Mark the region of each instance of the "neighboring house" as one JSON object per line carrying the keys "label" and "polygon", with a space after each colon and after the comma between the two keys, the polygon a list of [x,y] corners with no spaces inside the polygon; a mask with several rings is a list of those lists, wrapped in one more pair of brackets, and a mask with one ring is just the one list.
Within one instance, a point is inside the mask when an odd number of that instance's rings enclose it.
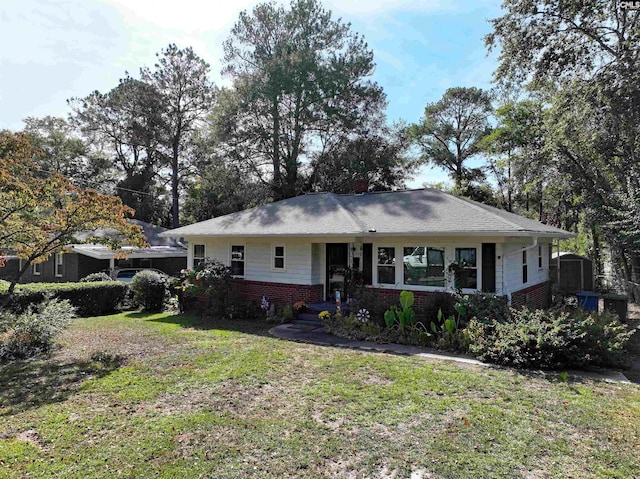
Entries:
{"label": "neighboring house", "polygon": [[[452,290],[457,283],[464,293],[483,291],[508,296],[512,305],[546,306],[549,299],[549,264],[552,241],[572,237],[571,233],[495,208],[454,196],[435,189],[344,195],[328,193],[309,194],[261,206],[168,231],[160,236],[182,237],[189,242],[188,263],[190,267],[206,257],[219,259],[230,267],[245,298],[258,299],[264,295],[283,303],[299,301],[316,302],[326,300],[342,287],[346,267],[361,271],[365,283],[375,288],[384,299],[395,298],[402,289],[415,291],[416,304],[426,304],[434,294]],[[450,273],[451,268],[460,270],[456,275]]]}
{"label": "neighboring house", "polygon": [[[32,265],[24,274],[21,279],[21,283],[38,282],[75,282],[91,273],[103,271],[108,272],[118,268],[153,268],[161,270],[170,275],[177,275],[180,270],[185,268],[187,263],[187,250],[185,246],[175,239],[159,236],[168,229],[137,220],[130,220],[135,224],[141,226],[149,248],[129,248],[130,253],[127,259],[115,259],[116,252],[103,245],[95,244],[80,244],[68,246],[67,252],[53,255],[45,262]],[[5,267],[0,268],[0,279],[8,279],[16,270],[22,266],[21,260],[14,256],[10,256]],[[95,232],[90,235],[116,235],[115,230],[103,230]],[[86,233],[78,236],[80,240],[87,238],[90,234]]]}

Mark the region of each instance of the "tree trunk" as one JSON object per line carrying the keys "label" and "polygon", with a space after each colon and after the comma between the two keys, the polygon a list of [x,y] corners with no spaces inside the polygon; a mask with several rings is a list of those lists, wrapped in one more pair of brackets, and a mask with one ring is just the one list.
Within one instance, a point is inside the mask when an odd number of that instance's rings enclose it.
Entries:
{"label": "tree trunk", "polygon": [[507,189],[508,197],[507,210],[512,213],[512,182],[511,159],[511,150],[508,151],[508,156],[507,160],[508,170]]}
{"label": "tree trunk", "polygon": [[278,105],[278,100],[277,95],[273,97],[272,112],[273,121],[272,132],[272,150],[273,159],[272,157],[273,169],[273,187],[274,199],[275,201],[283,199],[282,182],[280,167],[280,154],[279,150],[280,134],[280,129]]}
{"label": "tree trunk", "polygon": [[601,251],[600,240],[596,225],[592,223],[590,226],[592,236],[593,246],[593,258],[595,265],[595,271],[596,277],[601,277],[603,269],[602,264]]}
{"label": "tree trunk", "polygon": [[0,303],[0,313],[4,310],[12,300],[16,285],[17,285],[20,279],[31,265],[31,260],[25,260],[25,263],[21,269],[13,275],[13,276],[10,280],[10,285],[8,289],[5,297]]}
{"label": "tree trunk", "polygon": [[174,142],[173,149],[173,153],[172,160],[171,164],[172,168],[171,189],[172,193],[172,228],[179,228],[179,193],[178,188],[179,184],[178,151],[178,145]]}

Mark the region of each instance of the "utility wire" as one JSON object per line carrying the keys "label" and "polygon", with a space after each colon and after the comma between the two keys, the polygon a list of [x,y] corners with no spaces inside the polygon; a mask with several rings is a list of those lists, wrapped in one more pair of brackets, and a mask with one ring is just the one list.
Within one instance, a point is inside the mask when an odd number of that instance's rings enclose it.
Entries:
{"label": "utility wire", "polygon": [[[145,192],[117,186],[112,187],[117,190],[130,192],[148,196],[154,196],[154,193]],[[80,179],[73,178],[69,178],[72,182],[77,183],[81,183],[91,188],[95,188],[89,181]],[[38,168],[38,171],[44,172],[50,174],[50,175],[55,174],[60,172],[48,170],[42,168]]]}

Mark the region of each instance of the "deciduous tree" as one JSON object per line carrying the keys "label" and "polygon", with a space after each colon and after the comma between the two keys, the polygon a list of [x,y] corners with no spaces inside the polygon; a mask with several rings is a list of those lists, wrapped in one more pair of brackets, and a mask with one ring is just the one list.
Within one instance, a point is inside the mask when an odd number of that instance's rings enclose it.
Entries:
{"label": "deciduous tree", "polygon": [[[74,186],[70,180],[59,174],[43,173],[35,160],[41,153],[33,148],[27,135],[0,132],[0,257],[12,252],[25,261],[24,265],[11,280],[9,295],[13,294],[14,286],[30,265],[44,261],[53,254],[62,251],[70,244],[86,242],[97,242],[118,248],[123,241],[132,246],[146,246],[145,240],[139,227],[128,222],[127,217],[134,213],[131,209],[123,205],[119,198],[100,194],[93,190],[86,190]],[[98,228],[111,228],[122,234],[117,237],[89,237],[82,242],[75,236],[82,232],[92,231]]]}

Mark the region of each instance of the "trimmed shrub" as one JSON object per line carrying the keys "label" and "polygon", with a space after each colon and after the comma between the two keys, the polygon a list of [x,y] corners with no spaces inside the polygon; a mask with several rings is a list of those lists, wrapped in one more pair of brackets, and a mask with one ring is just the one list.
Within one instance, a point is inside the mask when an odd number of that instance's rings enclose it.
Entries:
{"label": "trimmed shrub", "polygon": [[470,342],[469,351],[481,360],[521,368],[555,369],[573,367],[582,368],[586,366],[617,366],[622,364],[626,344],[633,332],[628,330],[615,316],[608,312],[590,314],[582,310],[570,311],[556,311],[530,310],[523,308],[519,310],[511,310],[511,317],[506,321],[473,319],[465,330]]}
{"label": "trimmed shrub", "polygon": [[53,347],[55,336],[64,329],[75,315],[75,310],[68,300],[63,300],[47,298],[37,306],[30,305],[24,312],[18,314],[11,312],[0,313],[0,361],[29,358],[36,355],[49,353]]}
{"label": "trimmed shrub", "polygon": [[84,277],[79,280],[81,282],[96,282],[109,281],[113,281],[113,279],[107,274],[103,272],[98,272],[96,273],[92,273]]}
{"label": "trimmed shrub", "polygon": [[337,336],[355,340],[380,340],[383,329],[376,321],[361,321],[354,313],[346,316],[336,315],[323,319],[324,330],[330,334]]}
{"label": "trimmed shrub", "polygon": [[466,295],[459,300],[466,308],[466,314],[461,317],[463,325],[468,323],[472,319],[477,319],[481,321],[486,321],[495,320],[499,322],[506,322],[510,316],[510,310],[508,306],[506,296],[499,296],[489,293],[476,293],[478,294]]}
{"label": "trimmed shrub", "polygon": [[183,310],[197,309],[218,317],[226,317],[228,307],[240,304],[240,299],[231,287],[232,281],[229,267],[214,259],[208,258],[201,262],[193,269],[184,270],[182,274],[184,278],[183,295]]}
{"label": "trimmed shrub", "polygon": [[168,294],[168,287],[166,277],[157,272],[152,270],[142,270],[135,274],[131,282],[130,287],[133,292],[135,301],[142,306],[143,310],[154,312],[162,311]]}
{"label": "trimmed shrub", "polygon": [[[114,281],[106,282],[74,283],[33,283],[18,286],[7,308],[16,313],[22,313],[30,306],[34,306],[44,301],[46,295],[64,300],[69,300],[79,316],[95,316],[109,314],[116,312],[125,297],[128,288],[126,284]],[[6,294],[0,293],[0,302]]]}

